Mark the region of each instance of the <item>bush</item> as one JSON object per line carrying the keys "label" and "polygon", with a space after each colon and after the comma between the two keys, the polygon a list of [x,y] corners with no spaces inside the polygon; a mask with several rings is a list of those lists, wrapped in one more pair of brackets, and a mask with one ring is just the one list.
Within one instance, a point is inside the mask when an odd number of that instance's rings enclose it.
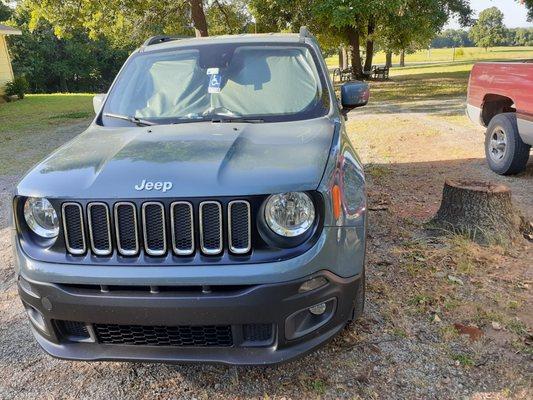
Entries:
{"label": "bush", "polygon": [[458,48],[455,53],[456,57],[463,57],[464,55],[464,49],[462,48]]}
{"label": "bush", "polygon": [[7,97],[16,96],[20,99],[23,99],[25,94],[29,88],[29,84],[27,80],[24,76],[19,76],[12,81],[7,83],[5,87],[5,94]]}

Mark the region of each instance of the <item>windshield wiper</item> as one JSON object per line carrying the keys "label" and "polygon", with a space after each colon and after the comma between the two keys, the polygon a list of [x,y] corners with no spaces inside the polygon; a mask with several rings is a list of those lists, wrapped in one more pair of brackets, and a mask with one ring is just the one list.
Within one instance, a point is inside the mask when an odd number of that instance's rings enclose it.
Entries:
{"label": "windshield wiper", "polygon": [[157,125],[156,123],[146,120],[138,118],[137,117],[118,114],[110,113],[104,113],[103,115],[106,117],[124,120],[135,124],[139,126],[150,126]]}
{"label": "windshield wiper", "polygon": [[223,118],[217,117],[210,120],[214,123],[240,123],[238,122],[245,123],[264,123],[264,119],[254,118],[233,117],[232,117]]}

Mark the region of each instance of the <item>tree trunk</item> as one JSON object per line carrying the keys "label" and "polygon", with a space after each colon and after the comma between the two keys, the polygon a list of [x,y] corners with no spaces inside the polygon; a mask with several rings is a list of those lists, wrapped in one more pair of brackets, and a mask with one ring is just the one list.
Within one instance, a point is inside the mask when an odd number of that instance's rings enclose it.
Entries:
{"label": "tree trunk", "polygon": [[348,64],[348,54],[347,50],[345,46],[341,46],[339,49],[339,67],[341,71],[347,68]]}
{"label": "tree trunk", "polygon": [[386,67],[392,67],[392,52],[388,51],[386,53]]}
{"label": "tree trunk", "polygon": [[441,206],[433,220],[434,224],[439,227],[454,232],[465,234],[478,243],[487,244],[508,244],[519,234],[521,223],[521,218],[519,213],[512,203],[510,189],[504,185],[499,185],[487,182],[465,181],[459,181],[447,179],[444,186]]}
{"label": "tree trunk", "polygon": [[371,18],[368,23],[367,31],[366,50],[364,69],[364,71],[370,71],[372,68],[373,57],[374,45],[373,35],[375,28],[375,22],[373,18]]}
{"label": "tree trunk", "polygon": [[400,53],[400,64],[399,62],[400,67],[405,67],[405,50],[401,50]]}
{"label": "tree trunk", "polygon": [[355,77],[360,78],[362,77],[362,68],[360,52],[359,46],[360,44],[360,36],[359,31],[355,28],[350,26],[346,29],[346,33],[348,41],[350,45],[351,51],[351,66]]}
{"label": "tree trunk", "polygon": [[[60,67],[60,68],[56,69],[58,70],[59,77],[58,75],[59,81],[59,91],[62,93],[68,93],[69,91],[65,72],[65,68]],[[64,40],[60,39],[55,39],[57,40],[58,54],[58,58],[61,60],[66,58],[64,54],[65,54],[65,45]]]}
{"label": "tree trunk", "polygon": [[206,19],[203,7],[203,0],[189,0],[191,8],[191,15],[193,23],[195,29],[196,37],[204,37],[208,36],[208,28]]}

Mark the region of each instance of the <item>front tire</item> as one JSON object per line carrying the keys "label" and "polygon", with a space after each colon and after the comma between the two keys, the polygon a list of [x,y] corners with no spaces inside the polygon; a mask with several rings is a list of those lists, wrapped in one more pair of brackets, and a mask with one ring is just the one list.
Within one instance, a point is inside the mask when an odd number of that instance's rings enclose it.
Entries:
{"label": "front tire", "polygon": [[501,175],[509,175],[516,174],[525,170],[529,158],[530,146],[523,142],[519,135],[515,113],[503,113],[495,115],[491,120],[486,131],[485,146],[485,152],[487,161],[491,170]]}

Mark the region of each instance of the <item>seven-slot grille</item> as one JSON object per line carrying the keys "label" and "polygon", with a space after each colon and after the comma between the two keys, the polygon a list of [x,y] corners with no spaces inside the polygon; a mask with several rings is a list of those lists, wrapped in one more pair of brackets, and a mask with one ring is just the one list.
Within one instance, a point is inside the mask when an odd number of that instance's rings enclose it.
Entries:
{"label": "seven-slot grille", "polygon": [[250,202],[243,200],[233,200],[225,206],[216,201],[204,201],[195,206],[187,201],[176,201],[168,205],[155,201],[148,201],[138,205],[132,202],[118,202],[111,206],[103,202],[90,202],[85,207],[76,202],[67,202],[62,204],[62,216],[66,249],[72,255],[83,255],[89,250],[94,254],[100,256],[110,256],[116,248],[119,254],[125,256],[137,256],[141,250],[152,257],[163,256],[171,251],[178,256],[191,256],[197,249],[206,255],[218,255],[224,252],[225,245],[232,254],[247,254],[251,249],[251,215]]}

